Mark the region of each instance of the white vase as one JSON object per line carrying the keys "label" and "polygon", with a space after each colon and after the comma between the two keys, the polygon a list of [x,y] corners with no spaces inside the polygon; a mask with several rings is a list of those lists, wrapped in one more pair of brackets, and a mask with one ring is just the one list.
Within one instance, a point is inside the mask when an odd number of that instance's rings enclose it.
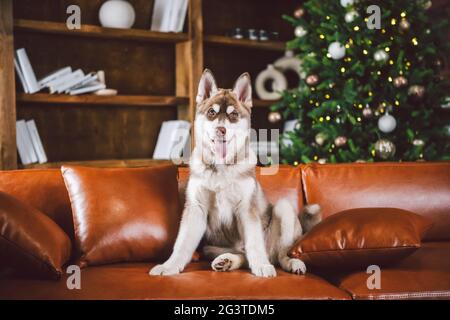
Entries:
{"label": "white vase", "polygon": [[127,29],[132,27],[135,21],[135,11],[132,5],[128,2],[124,0],[109,0],[104,3],[101,7],[99,13],[99,18],[100,22],[103,27],[118,28]]}
{"label": "white vase", "polygon": [[[287,89],[287,81],[284,75],[279,71],[272,65],[268,65],[266,69],[259,73],[256,79],[255,84],[255,88],[256,92],[261,99],[268,100],[276,100],[280,98],[280,92]],[[265,86],[267,81],[272,81],[272,90],[268,91]]]}

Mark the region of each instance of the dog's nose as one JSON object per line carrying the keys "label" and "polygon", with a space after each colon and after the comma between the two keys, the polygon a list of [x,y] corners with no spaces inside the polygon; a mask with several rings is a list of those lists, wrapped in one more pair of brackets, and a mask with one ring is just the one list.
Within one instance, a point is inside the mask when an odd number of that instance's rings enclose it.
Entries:
{"label": "dog's nose", "polygon": [[216,130],[217,135],[220,136],[225,136],[226,132],[226,128],[224,127],[217,127]]}

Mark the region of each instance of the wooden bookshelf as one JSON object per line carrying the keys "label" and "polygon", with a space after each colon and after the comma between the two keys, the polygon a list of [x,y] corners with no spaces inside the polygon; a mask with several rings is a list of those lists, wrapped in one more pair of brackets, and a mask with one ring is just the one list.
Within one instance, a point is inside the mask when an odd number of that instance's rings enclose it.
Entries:
{"label": "wooden bookshelf", "polygon": [[[292,39],[292,27],[281,19],[281,15],[292,12],[299,4],[294,0],[278,1],[274,0],[254,1],[230,0],[190,0],[184,32],[178,33],[149,32],[154,1],[129,0],[136,10],[136,22],[132,29],[103,28],[99,25],[98,11],[104,0],[75,0],[70,3],[79,5],[82,10],[82,25],[80,30],[69,30],[66,26],[66,1],[58,0],[0,0],[0,102],[0,169],[57,167],[64,163],[109,166],[131,166],[158,163],[150,160],[162,121],[177,119],[193,121],[195,113],[195,100],[197,85],[204,68],[212,69],[220,87],[231,87],[238,76],[248,71],[254,79],[267,65],[283,55],[286,40]],[[117,96],[97,96],[92,94],[75,96],[40,93],[31,95],[23,93],[15,77],[13,60],[14,49],[25,48],[38,78],[66,65],[86,72],[105,70],[107,87],[119,90]],[[15,128],[16,119],[35,119],[50,163],[41,165],[21,166],[17,159]],[[280,32],[280,41],[261,41],[239,40],[224,36],[237,27]],[[261,100],[255,95],[252,125],[256,128],[281,128],[282,124],[270,124],[266,118],[270,106],[277,102]]]}
{"label": "wooden bookshelf", "polygon": [[59,94],[61,95],[47,94],[29,94],[19,93],[17,96],[17,101],[27,103],[36,103],[34,104],[45,103],[59,105],[66,105],[70,104],[75,105],[98,105],[121,106],[146,106],[150,107],[155,106],[176,106],[182,104],[189,104],[189,97],[159,96],[149,96],[127,95],[104,96],[88,94],[86,95],[77,95],[75,96]]}
{"label": "wooden bookshelf", "polygon": [[279,51],[283,52],[286,46],[285,42],[279,41],[257,41],[245,39],[235,39],[230,37],[224,36],[213,35],[209,35],[204,37],[204,41],[208,44],[223,46],[242,47],[254,49],[270,50],[275,51]]}
{"label": "wooden bookshelf", "polygon": [[77,36],[112,39],[132,40],[139,41],[162,42],[177,43],[189,40],[188,34],[184,33],[170,33],[156,32],[139,29],[126,29],[106,28],[94,25],[82,24],[80,29],[69,30],[64,23],[45,21],[17,19],[14,22],[14,29],[18,31],[35,32],[39,33],[56,34],[67,36]]}

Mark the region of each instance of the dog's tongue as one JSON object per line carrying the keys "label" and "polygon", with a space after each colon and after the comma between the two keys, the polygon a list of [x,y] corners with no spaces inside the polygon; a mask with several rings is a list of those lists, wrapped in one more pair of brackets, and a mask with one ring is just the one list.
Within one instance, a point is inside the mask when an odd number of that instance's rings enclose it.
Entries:
{"label": "dog's tongue", "polygon": [[225,158],[226,156],[226,141],[217,139],[215,141],[215,146],[216,152],[221,158]]}

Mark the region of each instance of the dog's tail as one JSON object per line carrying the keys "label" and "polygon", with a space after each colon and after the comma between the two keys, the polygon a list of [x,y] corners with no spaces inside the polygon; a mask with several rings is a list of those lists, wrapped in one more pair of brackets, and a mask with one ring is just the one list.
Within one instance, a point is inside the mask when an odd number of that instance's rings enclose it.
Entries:
{"label": "dog's tail", "polygon": [[303,230],[303,234],[309,231],[322,220],[321,210],[320,205],[316,204],[311,204],[305,206],[300,216],[300,222],[302,226]]}

